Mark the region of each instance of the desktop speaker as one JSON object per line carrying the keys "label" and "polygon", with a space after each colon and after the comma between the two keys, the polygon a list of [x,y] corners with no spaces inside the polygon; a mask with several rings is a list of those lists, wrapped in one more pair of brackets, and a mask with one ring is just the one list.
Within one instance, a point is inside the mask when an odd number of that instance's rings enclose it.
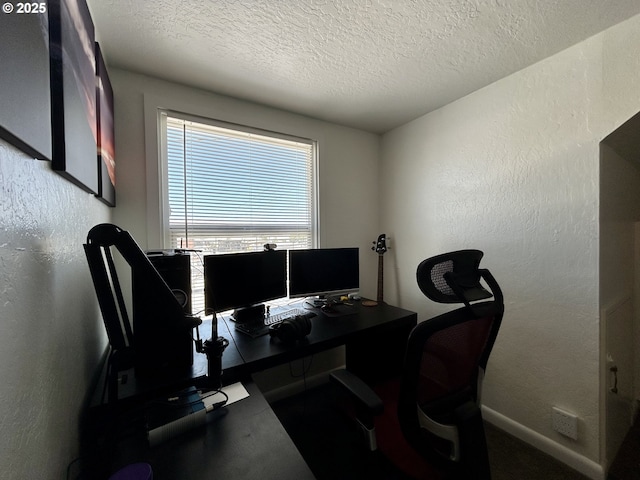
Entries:
{"label": "desktop speaker", "polygon": [[272,338],[276,338],[285,343],[292,343],[301,340],[309,334],[311,330],[311,321],[309,315],[301,315],[291,318],[287,318],[280,323],[269,326],[269,333]]}
{"label": "desktop speaker", "polygon": [[149,376],[160,375],[175,369],[180,370],[191,366],[193,362],[193,332],[194,320],[190,315],[191,307],[190,255],[146,255],[140,251],[154,268],[145,262],[138,261],[136,266],[132,268],[132,290],[133,328],[135,343],[135,371],[137,376]]}
{"label": "desktop speaker", "polygon": [[186,314],[192,315],[192,302],[190,255],[186,254],[175,254],[171,255],[155,254],[148,254],[147,256],[158,272],[169,287],[182,306]]}

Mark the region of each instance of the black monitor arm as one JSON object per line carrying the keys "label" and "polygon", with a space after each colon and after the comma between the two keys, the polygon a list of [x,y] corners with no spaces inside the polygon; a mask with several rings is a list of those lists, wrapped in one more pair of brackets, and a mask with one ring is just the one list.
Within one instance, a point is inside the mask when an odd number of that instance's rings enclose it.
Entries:
{"label": "black monitor arm", "polygon": [[[147,256],[128,232],[112,224],[100,224],[92,228],[88,234],[86,250],[92,267],[103,260],[99,248],[115,247],[132,270],[143,277],[146,285],[153,294],[152,300],[148,304],[158,310],[153,313],[159,317],[178,323],[180,331],[196,328],[197,338],[195,342],[197,352],[206,354],[208,362],[208,382],[212,388],[220,388],[222,353],[229,343],[227,339],[217,336],[217,326],[215,316],[212,322],[212,334],[211,338],[203,342],[199,338],[198,326],[202,323],[200,317],[185,314],[180,304],[167,284],[157,271]],[[104,267],[100,278],[104,277],[104,288],[99,289],[99,297],[101,303],[110,307],[106,313],[115,312],[117,307],[108,305],[106,291],[113,293],[112,289],[106,286],[108,276],[117,279],[111,255],[107,254],[109,258],[109,275]],[[121,322],[115,315],[107,315],[107,331],[119,329]],[[153,335],[160,325],[154,325],[144,329],[144,334]],[[125,309],[119,284],[116,289],[121,310]],[[147,325],[141,324],[137,328],[141,330]],[[129,323],[127,317],[125,324],[127,327]],[[128,335],[132,337],[130,329]]]}

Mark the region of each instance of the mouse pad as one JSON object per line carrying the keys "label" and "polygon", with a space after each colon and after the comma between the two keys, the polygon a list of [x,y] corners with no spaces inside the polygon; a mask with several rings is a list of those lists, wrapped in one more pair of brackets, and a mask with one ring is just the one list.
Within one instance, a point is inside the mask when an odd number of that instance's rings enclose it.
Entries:
{"label": "mouse pad", "polygon": [[333,305],[329,308],[314,308],[313,310],[324,315],[328,317],[337,317],[355,314],[356,310],[353,305],[337,304],[338,305]]}

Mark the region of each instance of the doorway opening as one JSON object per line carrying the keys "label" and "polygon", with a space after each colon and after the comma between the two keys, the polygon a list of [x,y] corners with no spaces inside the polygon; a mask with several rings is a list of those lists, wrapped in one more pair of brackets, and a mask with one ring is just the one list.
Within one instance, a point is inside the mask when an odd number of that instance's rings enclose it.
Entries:
{"label": "doorway opening", "polygon": [[637,416],[640,393],[640,113],[630,119],[604,139],[600,145],[600,298],[601,311],[600,320],[601,340],[600,353],[601,442],[600,449],[606,471],[611,467],[618,453],[625,450],[622,445]]}

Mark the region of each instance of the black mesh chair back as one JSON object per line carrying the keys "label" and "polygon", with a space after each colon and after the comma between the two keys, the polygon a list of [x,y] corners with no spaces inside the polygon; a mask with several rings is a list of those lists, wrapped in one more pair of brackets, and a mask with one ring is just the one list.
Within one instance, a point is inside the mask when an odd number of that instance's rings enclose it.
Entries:
{"label": "black mesh chair back", "polygon": [[[417,269],[418,283],[423,292],[432,299],[445,303],[463,302],[464,306],[418,324],[412,332],[408,341],[404,370],[400,385],[398,415],[400,426],[406,438],[414,448],[435,461],[447,461],[459,463],[467,478],[490,479],[487,450],[480,408],[481,387],[489,356],[496,340],[504,312],[504,303],[501,289],[489,271],[478,267],[483,252],[475,250],[465,250],[437,256],[422,262]],[[485,280],[489,290],[480,283]]]}
{"label": "black mesh chair back", "polygon": [[418,286],[425,295],[432,300],[439,303],[466,303],[489,298],[493,295],[480,284],[480,276],[479,265],[484,253],[478,250],[461,250],[428,258],[419,264],[416,275]]}
{"label": "black mesh chair back", "polygon": [[405,370],[401,379],[398,406],[398,417],[401,428],[410,445],[436,463],[447,461],[458,463],[475,472],[470,478],[490,478],[489,474],[479,475],[489,470],[480,406],[481,386],[488,357],[498,332],[502,317],[492,304],[474,307],[475,317],[470,317],[470,311],[465,307],[421,323],[413,330],[408,343]]}

